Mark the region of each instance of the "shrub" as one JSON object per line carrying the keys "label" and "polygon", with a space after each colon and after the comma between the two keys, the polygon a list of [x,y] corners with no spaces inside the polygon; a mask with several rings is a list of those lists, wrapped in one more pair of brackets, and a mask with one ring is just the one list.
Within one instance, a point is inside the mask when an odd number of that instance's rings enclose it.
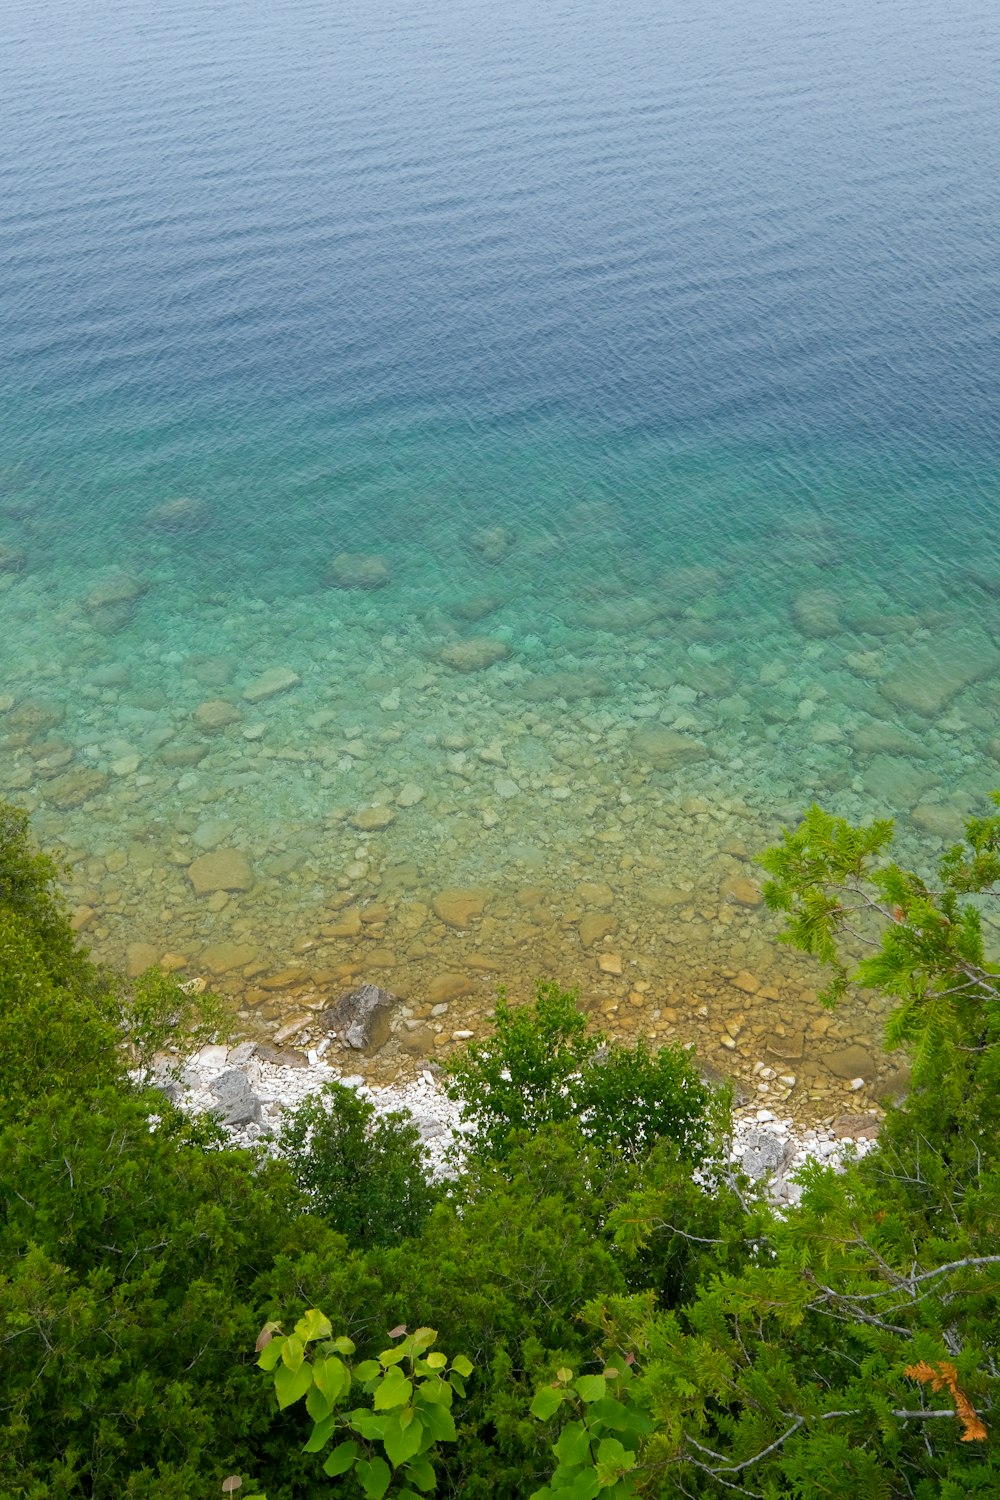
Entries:
{"label": "shrub", "polygon": [[494,1014],[494,1035],[486,1041],[472,1043],[448,1065],[450,1098],[461,1101],[463,1122],[472,1127],[467,1149],[475,1156],[504,1159],[520,1132],[535,1133],[545,1125],[575,1123],[586,1141],[617,1152],[629,1160],[641,1160],[658,1140],[671,1140],[685,1161],[700,1161],[709,1142],[711,1092],[701,1080],[689,1057],[680,1049],[663,1047],[652,1053],[643,1041],[631,1049],[608,1043],[601,1034],[587,1036],[585,1018],[576,1008],[576,993],[539,980],[533,1006],[514,1010],[501,992]]}
{"label": "shrub", "polygon": [[405,1111],[376,1116],[375,1106],[348,1087],[333,1083],[289,1114],[278,1143],[300,1187],[309,1195],[313,1209],[357,1247],[387,1245],[418,1232],[440,1194],[428,1178],[427,1154],[413,1121]]}

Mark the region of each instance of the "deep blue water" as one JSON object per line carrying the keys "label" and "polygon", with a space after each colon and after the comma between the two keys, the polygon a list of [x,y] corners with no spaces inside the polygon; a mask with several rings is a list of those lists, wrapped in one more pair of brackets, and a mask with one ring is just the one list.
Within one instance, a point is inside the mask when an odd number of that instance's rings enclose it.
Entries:
{"label": "deep blue water", "polygon": [[[362,897],[394,863],[415,861],[426,887],[487,877],[506,890],[523,878],[526,853],[555,885],[597,870],[641,906],[632,865],[593,843],[595,821],[697,795],[783,817],[814,795],[858,816],[892,808],[917,838],[969,810],[989,785],[997,685],[1000,312],[1000,12],[986,0],[708,0],[479,4],[466,0],[362,4],[7,0],[0,15],[0,531],[2,646],[0,696],[15,715],[26,696],[56,703],[63,720],[19,729],[1,752],[0,782],[34,808],[41,829],[98,862],[123,836],[184,843],[207,807],[223,806],[235,839],[263,859],[299,828],[316,888],[353,857],[357,833],[329,834],[328,807],[386,802],[409,780],[427,794],[367,847]],[[189,743],[196,706],[214,694],[242,713],[195,769],[164,765],[162,745]],[[177,885],[149,941],[192,947],[223,926]],[[653,772],[635,737],[652,722],[701,739],[710,755]],[[392,582],[374,592],[328,587],[329,559],[343,551],[383,556]],[[34,767],[66,752],[110,781],[77,805]],[[457,675],[441,664],[442,647],[481,634],[504,644],[507,662]],[[241,693],[254,675],[288,665],[303,682],[258,710],[258,738]],[[206,525],[186,533],[148,525],[151,508],[186,495],[205,503]],[[952,676],[923,706],[882,685],[909,668]],[[127,873],[112,872],[111,941],[146,900]],[[684,870],[705,828],[664,833],[662,819],[649,843]],[[143,592],[110,617],[91,601],[109,576],[137,578]],[[599,676],[594,698],[548,691],[554,673]],[[803,626],[801,595],[824,595],[828,627]],[[374,753],[354,760],[335,736],[358,726]],[[514,791],[498,792],[491,744],[502,743]],[[496,607],[476,622],[456,608],[487,593]],[[107,898],[108,872],[88,866],[92,900]],[[277,932],[288,917],[264,891],[262,910]],[[479,533],[498,530],[500,558],[486,559]],[[460,726],[468,752],[444,743]]]}

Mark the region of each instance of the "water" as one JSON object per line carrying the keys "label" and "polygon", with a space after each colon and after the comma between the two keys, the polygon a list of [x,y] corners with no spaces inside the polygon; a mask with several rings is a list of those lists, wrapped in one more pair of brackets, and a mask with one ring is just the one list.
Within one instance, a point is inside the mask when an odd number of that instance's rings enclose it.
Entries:
{"label": "water", "polygon": [[[1000,621],[997,230],[1000,22],[990,4],[661,4],[528,6],[251,4],[8,3],[0,20],[0,610],[2,614],[0,792],[31,808],[39,836],[64,851],[79,927],[101,956],[212,977],[253,1023],[274,1024],[359,976],[390,986],[410,1002],[406,1027],[373,1067],[408,1067],[477,1025],[499,981],[521,994],[539,972],[574,982],[611,1031],[697,1040],[705,1057],[752,1080],[754,1062],[774,1066],[767,1093],[825,1107],[845,1086],[826,1066],[847,1044],[870,1048],[882,1022],[878,1005],[847,1007],[828,1026],[810,998],[816,975],[780,949],[755,897],[748,857],[814,797],[850,817],[896,812],[905,853],[928,861],[994,781]],[[299,680],[255,702],[252,684],[274,668]]]}

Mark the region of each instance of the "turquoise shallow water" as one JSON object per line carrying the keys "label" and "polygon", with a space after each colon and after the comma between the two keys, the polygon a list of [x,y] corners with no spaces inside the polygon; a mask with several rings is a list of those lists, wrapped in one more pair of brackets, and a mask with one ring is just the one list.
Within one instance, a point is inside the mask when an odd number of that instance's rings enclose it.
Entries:
{"label": "turquoise shallow water", "polygon": [[[451,1005],[437,1032],[477,1018],[496,982],[558,972],[619,1028],[691,1037],[747,1071],[783,1028],[818,1045],[808,972],[778,952],[753,895],[747,856],[814,797],[852,817],[897,812],[906,852],[928,860],[995,781],[1000,625],[1000,437],[995,408],[1000,306],[992,261],[1000,212],[995,131],[1000,24],[987,4],[681,6],[483,7],[447,0],[426,7],[198,4],[30,7],[15,0],[0,18],[0,613],[0,790],[32,808],[39,834],[66,850],[81,927],[100,952],[216,976],[249,1013],[276,1017],[350,975],[375,976],[415,1001]],[[837,1022],[844,1044],[876,1034],[879,1016],[862,1008]],[[828,1075],[798,1043],[784,1049],[816,1089]],[[190,871],[207,853],[245,861],[203,874]],[[273,694],[254,684],[275,668],[297,678]]]}

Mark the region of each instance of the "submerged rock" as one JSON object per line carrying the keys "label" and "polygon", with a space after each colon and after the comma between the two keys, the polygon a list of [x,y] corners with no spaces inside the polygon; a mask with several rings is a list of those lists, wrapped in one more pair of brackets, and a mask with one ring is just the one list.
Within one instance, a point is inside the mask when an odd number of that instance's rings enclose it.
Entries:
{"label": "submerged rock", "polygon": [[77,807],[104,791],[108,783],[108,776],[96,770],[83,767],[77,767],[62,776],[58,776],[46,784],[45,791],[46,800],[61,810],[69,810]]}
{"label": "submerged rock", "polygon": [[327,583],[342,589],[373,590],[387,586],[391,576],[386,560],[382,555],[351,552],[342,552],[333,559],[327,574]]}
{"label": "submerged rock", "polygon": [[970,638],[934,641],[915,649],[881,684],[880,691],[896,707],[930,717],[938,715],[964,688],[997,672],[1000,667],[1000,658],[992,644],[983,633]]}
{"label": "submerged rock", "polygon": [[0,542],[0,573],[12,573],[22,571],[26,565],[26,555],[20,550]]}
{"label": "submerged rock", "polygon": [[439,893],[433,898],[432,905],[434,911],[441,921],[452,927],[459,929],[467,929],[472,919],[482,916],[489,893],[475,889],[448,889]]}
{"label": "submerged rock", "polygon": [[242,721],[242,714],[238,708],[225,699],[212,699],[204,702],[195,709],[193,719],[198,729],[205,734],[214,735],[220,733],[228,727]]}
{"label": "submerged rock", "polygon": [[193,497],[179,497],[159,504],[146,513],[145,524],[155,530],[178,533],[188,533],[200,530],[210,522],[212,513],[210,506],[204,500]]}
{"label": "submerged rock", "polygon": [[4,728],[12,735],[28,738],[37,738],[63,723],[65,716],[65,707],[60,703],[45,699],[30,697],[23,700],[7,713],[4,720]]}
{"label": "submerged rock", "polygon": [[84,607],[89,611],[94,612],[114,606],[131,605],[147,591],[148,585],[143,579],[116,569],[109,574],[88,593],[84,600]]}
{"label": "submerged rock", "polygon": [[438,656],[442,662],[454,670],[462,672],[471,672],[485,669],[511,656],[511,647],[504,641],[488,637],[473,637],[468,639],[450,643],[441,649]]}
{"label": "submerged rock", "polygon": [[106,636],[126,628],[131,623],[136,603],[149,587],[145,581],[120,570],[115,570],[92,589],[83,602],[93,628]]}
{"label": "submerged rock", "polygon": [[564,671],[529,678],[521,689],[522,696],[531,702],[545,702],[559,698],[571,703],[587,698],[607,697],[611,690],[611,684],[599,674],[587,671],[574,672]]}
{"label": "submerged rock", "polygon": [[243,691],[243,697],[247,702],[254,704],[265,701],[298,685],[301,681],[300,676],[290,668],[282,667],[274,667],[266,671]]}
{"label": "submerged rock", "polygon": [[242,851],[230,849],[214,851],[201,856],[188,866],[187,875],[197,895],[206,895],[218,891],[243,891],[251,889],[253,884],[253,873],[248,858]]}
{"label": "submerged rock", "polygon": [[383,830],[392,824],[395,820],[396,815],[392,808],[385,805],[378,805],[360,810],[349,819],[350,824],[360,831],[366,832]]}
{"label": "submerged rock", "polygon": [[710,752],[704,743],[690,736],[662,727],[653,727],[638,731],[632,738],[633,751],[639,759],[650,762],[655,769],[666,770],[684,764],[706,758]]}
{"label": "submerged rock", "polygon": [[498,595],[480,594],[452,602],[447,611],[455,618],[472,623],[480,620],[499,610],[505,601]]}
{"label": "submerged rock", "polygon": [[516,535],[506,527],[495,526],[472,532],[467,539],[467,545],[470,550],[485,562],[494,565],[504,562],[510,555],[516,545]]}
{"label": "submerged rock", "polygon": [[809,639],[822,639],[839,633],[842,628],[839,613],[839,599],[832,591],[818,589],[805,589],[796,594],[791,608],[798,632]]}

